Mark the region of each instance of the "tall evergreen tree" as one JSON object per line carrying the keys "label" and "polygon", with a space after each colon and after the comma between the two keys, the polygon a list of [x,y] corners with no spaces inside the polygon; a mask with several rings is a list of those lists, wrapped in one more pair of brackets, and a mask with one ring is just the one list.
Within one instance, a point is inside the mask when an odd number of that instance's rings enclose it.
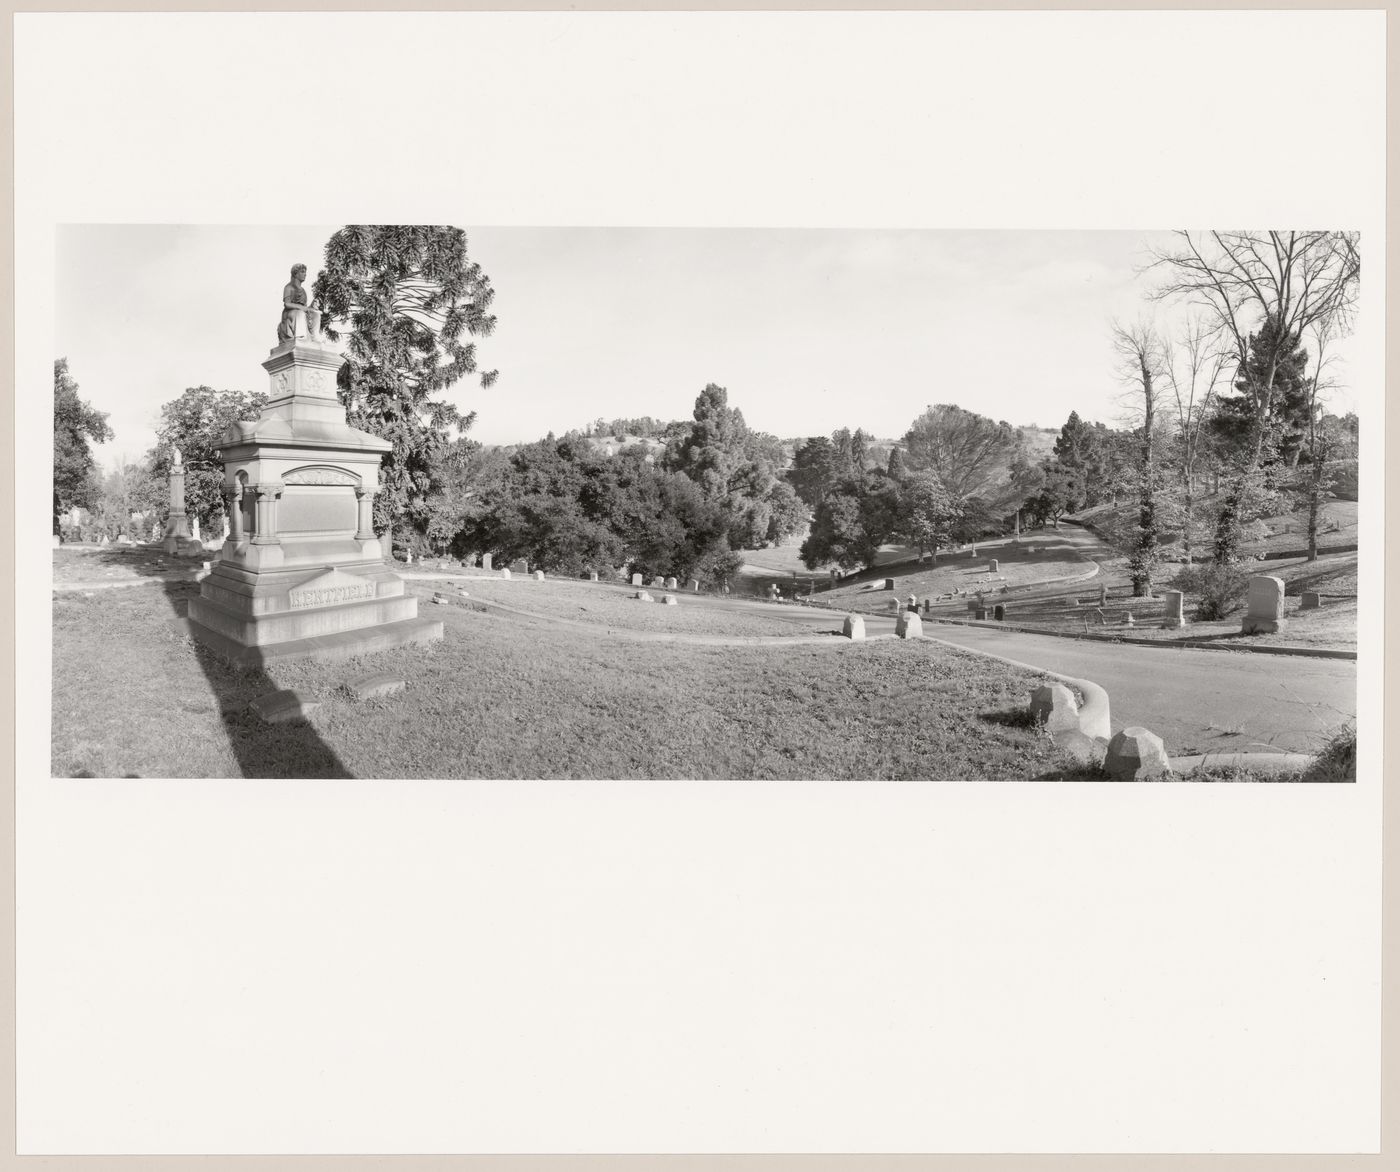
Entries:
{"label": "tall evergreen tree", "polygon": [[456,432],[466,431],[475,416],[433,396],[475,373],[483,388],[495,383],[497,371],[479,372],[474,338],[490,335],[497,319],[488,312],[495,293],[486,274],[468,255],[466,234],[458,228],[435,225],[351,225],[336,231],[325,246],[325,266],[313,289],[325,312],[326,334],[333,340],[347,334],[346,361],[340,373],[340,392],[352,424],[390,441],[393,449],[383,457],[382,488],[375,501],[375,522],[380,531],[408,522],[422,529],[427,523],[434,468]]}
{"label": "tall evergreen tree", "polygon": [[[1296,466],[1309,430],[1310,386],[1306,371],[1309,357],[1298,332],[1285,332],[1276,316],[1269,316],[1248,339],[1248,359],[1235,381],[1236,394],[1219,396],[1211,425],[1213,434],[1229,450],[1237,453],[1247,451],[1255,419],[1262,414],[1266,449],[1263,463],[1281,462],[1289,467]],[[1260,399],[1268,385],[1269,364],[1273,364],[1272,388],[1266,404]]]}

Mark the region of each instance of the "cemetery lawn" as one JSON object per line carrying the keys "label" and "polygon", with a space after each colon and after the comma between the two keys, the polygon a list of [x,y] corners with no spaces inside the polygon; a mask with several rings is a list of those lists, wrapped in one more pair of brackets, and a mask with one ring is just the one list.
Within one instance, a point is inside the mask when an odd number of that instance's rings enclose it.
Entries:
{"label": "cemetery lawn", "polygon": [[[764,604],[743,612],[718,608],[709,599],[682,591],[645,588],[655,601],[649,604],[633,597],[638,589],[560,579],[537,581],[530,579],[457,579],[471,600],[490,602],[575,623],[627,630],[697,636],[754,637],[809,636],[816,634],[811,625],[792,620],[784,604]],[[669,593],[679,600],[675,606],[663,605],[662,598]],[[832,617],[832,631],[840,631],[840,618]]]}
{"label": "cemetery lawn", "polygon": [[[920,641],[832,639],[828,645],[698,646],[632,641],[536,619],[459,606],[431,606],[431,586],[411,582],[423,613],[444,619],[446,640],[429,648],[407,648],[347,661],[286,663],[255,671],[234,671],[188,638],[178,621],[195,584],[175,580],[157,588],[54,595],[52,770],[55,776],[484,778],[985,779],[1075,778],[1087,775],[1023,716],[1028,692],[1041,677],[981,657]],[[308,719],[268,725],[247,707],[257,697],[287,687],[322,703]],[[356,703],[343,685],[374,671],[403,677],[405,692]]]}

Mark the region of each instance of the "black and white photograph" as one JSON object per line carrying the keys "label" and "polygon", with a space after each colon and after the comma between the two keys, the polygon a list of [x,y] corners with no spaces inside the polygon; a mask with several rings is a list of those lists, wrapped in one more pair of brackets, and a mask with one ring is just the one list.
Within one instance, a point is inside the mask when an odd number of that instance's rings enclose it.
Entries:
{"label": "black and white photograph", "polygon": [[[999,232],[510,228],[355,224],[320,229],[65,225],[59,230],[54,378],[54,774],[66,776],[1229,781],[1354,781],[1360,431],[1380,389],[1357,384],[1348,360],[1362,311],[1361,244],[1357,231]],[[190,314],[188,273],[212,277]],[[102,697],[121,693],[124,719],[113,725]]]}
{"label": "black and white photograph", "polygon": [[687,1167],[976,1156],[1017,1172],[1030,1156],[1337,1156],[1382,1152],[1382,924],[1387,395],[1386,13],[1363,10],[594,11],[31,12],[14,17],[15,1151],[24,1158],[243,1159],[416,1168],[455,1158]]}

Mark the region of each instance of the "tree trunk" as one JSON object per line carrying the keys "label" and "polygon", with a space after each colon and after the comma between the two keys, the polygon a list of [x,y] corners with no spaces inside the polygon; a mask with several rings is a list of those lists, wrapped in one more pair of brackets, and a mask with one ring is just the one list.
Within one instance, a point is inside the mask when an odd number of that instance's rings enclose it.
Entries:
{"label": "tree trunk", "polygon": [[1194,477],[1189,472],[1186,477],[1184,500],[1185,511],[1183,521],[1183,548],[1186,565],[1190,566],[1192,562],[1192,515],[1194,492]]}

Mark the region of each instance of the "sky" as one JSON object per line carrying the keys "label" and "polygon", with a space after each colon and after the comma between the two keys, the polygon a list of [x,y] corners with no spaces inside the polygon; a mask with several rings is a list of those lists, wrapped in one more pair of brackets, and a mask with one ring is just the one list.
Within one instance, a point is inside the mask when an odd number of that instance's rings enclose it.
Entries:
{"label": "sky", "polygon": [[[1060,427],[1071,411],[1112,426],[1124,421],[1124,385],[1116,378],[1109,323],[1153,317],[1169,327],[1172,312],[1148,302],[1151,276],[1140,271],[1160,233],[1109,231],[955,231],[467,227],[468,251],[493,282],[497,329],[478,341],[479,366],[501,372],[489,391],[470,378],[445,393],[461,410],[477,412],[470,436],[488,444],[517,443],[619,417],[688,418],[700,390],[710,381],[724,386],[750,426],[785,438],[859,427],[880,438],[898,438],[928,404],[951,403],[1021,426]],[[153,444],[161,404],[202,383],[221,389],[266,389],[260,363],[275,344],[281,291],[293,262],[307,263],[313,278],[334,225],[292,227],[176,225],[64,225],[56,243],[56,356],[66,357],[83,399],[108,415],[115,439],[96,450],[102,465],[140,458]],[[1356,409],[1343,351],[1335,409]]]}

